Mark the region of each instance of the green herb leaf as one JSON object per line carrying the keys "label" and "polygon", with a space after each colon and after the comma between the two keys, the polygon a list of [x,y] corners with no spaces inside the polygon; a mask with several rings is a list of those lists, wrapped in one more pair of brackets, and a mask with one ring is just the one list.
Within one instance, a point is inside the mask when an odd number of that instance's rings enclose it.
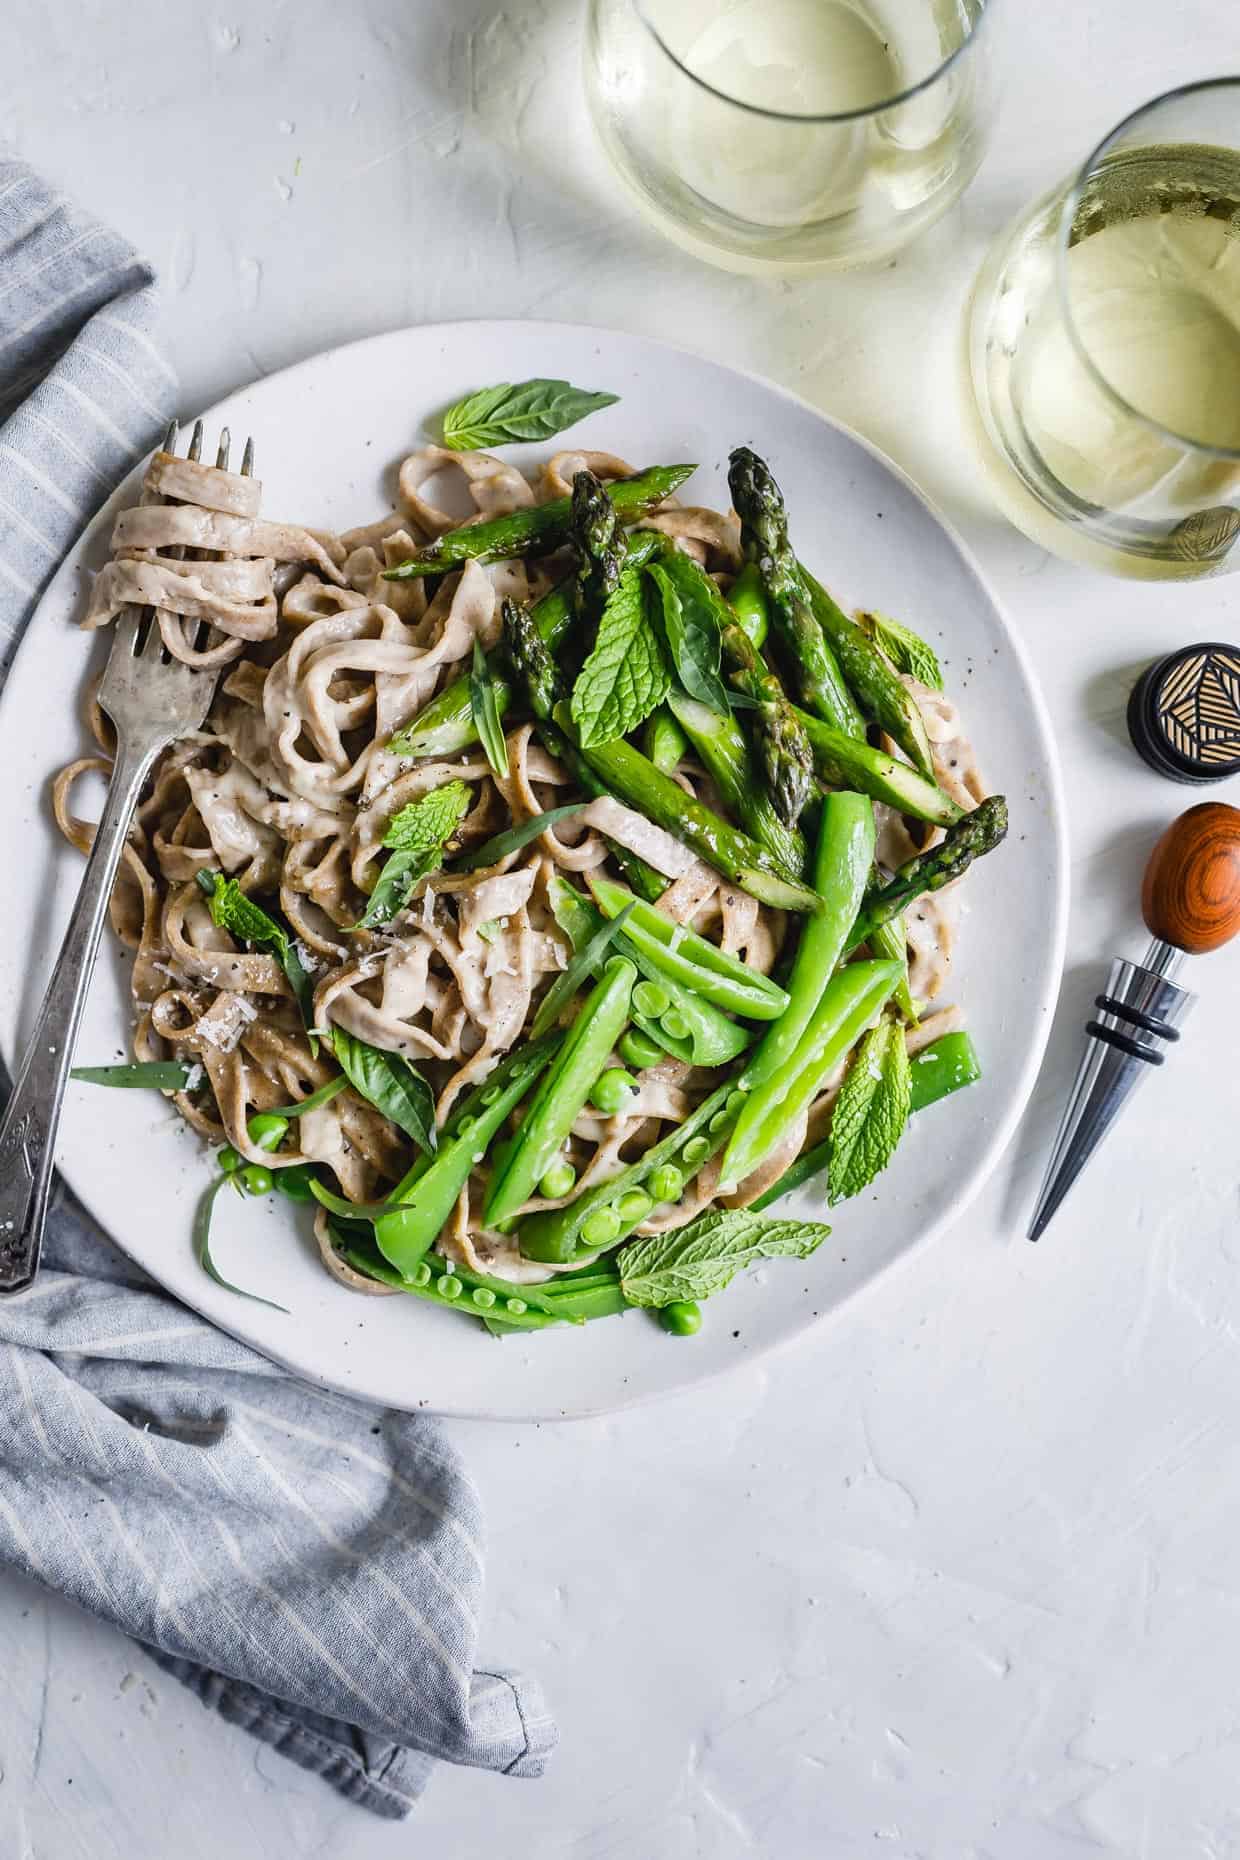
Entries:
{"label": "green herb leaf", "polygon": [[420,852],[442,848],[450,841],[459,822],[470,809],[471,789],[464,781],[454,780],[435,789],[407,804],[389,822],[381,844],[386,848],[403,852]]}
{"label": "green herb leaf", "polygon": [[943,691],[942,671],[936,654],[929,644],[902,623],[880,613],[863,613],[858,615],[858,620],[898,671],[909,674],[936,691]]}
{"label": "green herb leaf", "polygon": [[319,1108],[329,1102],[346,1089],[349,1082],[345,1076],[341,1075],[332,1079],[302,1100],[286,1105],[271,1108],[264,1114],[295,1118]]}
{"label": "green herb leaf", "polygon": [[204,869],[197,872],[197,882],[207,897],[212,921],[236,939],[276,956],[297,1001],[307,1028],[313,1028],[313,983],[302,964],[289,931],[244,893],[237,882],[220,873]]}
{"label": "green herb leaf", "polygon": [[506,443],[542,440],[558,434],[594,412],[616,403],[619,397],[610,393],[584,391],[560,379],[537,378],[518,384],[503,383],[474,392],[446,410],[441,421],[444,446],[452,450],[467,451]]}
{"label": "green herb leaf", "polygon": [[512,853],[520,850],[557,822],[580,812],[587,803],[583,801],[560,806],[537,815],[494,836],[452,862],[452,870],[457,873],[473,871],[495,863]]}
{"label": "green herb leaf", "polygon": [[472,719],[490,766],[497,776],[506,777],[509,772],[507,748],[490,671],[480,642],[475,638],[469,685]]}
{"label": "green herb leaf", "polygon": [[644,575],[639,568],[626,568],[602,611],[595,643],[578,676],[572,694],[570,710],[583,749],[616,741],[638,727],[663,700],[670,689],[670,674],[663,648],[647,613]]}
{"label": "green herb leaf", "polygon": [[263,1305],[289,1316],[287,1308],[266,1298],[248,1291],[225,1278],[216,1267],[210,1248],[210,1229],[215,1202],[220,1191],[232,1181],[231,1177],[223,1174],[212,1183],[199,1202],[193,1225],[193,1242],[198,1263],[212,1280],[223,1288],[238,1296]]}
{"label": "green herb leaf", "polygon": [[376,1202],[363,1202],[355,1203],[337,1195],[316,1178],[311,1178],[309,1184],[313,1197],[332,1213],[342,1218],[371,1221],[377,1221],[389,1215],[403,1212],[415,1204],[410,1202],[392,1199]]}
{"label": "green herb leaf", "polygon": [[427,1083],[411,1062],[398,1055],[383,1051],[337,1026],[332,1028],[332,1042],[335,1055],[353,1088],[392,1121],[429,1155],[437,1148],[438,1134],[434,1114],[434,1098]]}
{"label": "green herb leaf", "polygon": [[530,1040],[536,1040],[553,1026],[565,1004],[582,985],[586,977],[591,974],[635,907],[635,899],[619,915],[605,923],[573,956],[565,970],[554,981],[541,1002],[529,1035]]}
{"label": "green herb leaf", "polygon": [[497,918],[488,920],[477,926],[477,934],[481,940],[489,945],[495,942],[502,933],[504,926],[503,920]]}
{"label": "green herb leaf", "polygon": [[70,1077],[80,1082],[118,1088],[141,1088],[178,1091],[185,1089],[192,1068],[184,1061],[153,1061],[95,1067],[78,1067],[71,1070]]}
{"label": "green herb leaf", "polygon": [[647,571],[659,594],[663,636],[679,680],[689,695],[706,705],[714,714],[726,717],[729,711],[728,694],[720,678],[721,645],[718,623],[707,600],[701,597],[692,577],[675,567],[652,562]]}
{"label": "green herb leaf", "polygon": [[699,1300],[723,1289],[739,1271],[756,1260],[784,1256],[805,1259],[827,1238],[831,1229],[823,1224],[765,1218],[740,1209],[705,1213],[681,1229],[626,1243],[617,1255],[623,1293],[628,1303],[655,1308],[683,1300]]}
{"label": "green herb leaf", "polygon": [[885,1019],[865,1035],[856,1050],[833,1109],[830,1128],[831,1152],[828,1167],[828,1199],[833,1204],[859,1193],[885,1168],[898,1144],[909,1116],[911,1088],[910,1066],[903,1029],[895,1020]]}
{"label": "green herb leaf", "polygon": [[407,903],[417,884],[442,866],[446,846],[470,806],[471,792],[467,783],[457,780],[439,787],[405,806],[390,820],[381,845],[392,850],[370,894],[364,915],[353,928],[373,928],[388,923]]}

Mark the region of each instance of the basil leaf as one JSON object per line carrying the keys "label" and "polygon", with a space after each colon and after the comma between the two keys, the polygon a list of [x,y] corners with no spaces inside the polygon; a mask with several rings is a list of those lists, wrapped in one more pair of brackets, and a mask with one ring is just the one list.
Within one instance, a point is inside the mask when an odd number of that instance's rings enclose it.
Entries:
{"label": "basil leaf", "polygon": [[71,1070],[70,1077],[75,1080],[97,1085],[121,1088],[142,1088],[177,1091],[184,1090],[193,1067],[182,1061],[154,1061],[96,1067],[76,1067]]}
{"label": "basil leaf", "polygon": [[224,1277],[215,1265],[210,1248],[210,1227],[216,1199],[220,1191],[231,1182],[231,1177],[224,1175],[214,1181],[200,1200],[193,1223],[193,1242],[198,1263],[212,1280],[223,1288],[241,1297],[289,1315],[287,1308],[264,1297],[245,1290]]}
{"label": "basil leaf", "polygon": [[721,642],[718,622],[707,598],[695,582],[706,579],[688,557],[668,557],[667,564],[651,563],[646,571],[659,592],[663,635],[677,675],[688,694],[707,706],[715,714],[726,718],[729,710],[728,694],[720,678]]}
{"label": "basil leaf", "polygon": [[474,392],[447,409],[441,418],[442,442],[448,450],[467,451],[506,443],[545,440],[563,431],[594,412],[616,403],[619,397],[611,393],[584,391],[561,379],[536,378],[519,384],[502,383]]}
{"label": "basil leaf", "polygon": [[857,619],[898,671],[909,674],[936,691],[943,691],[942,671],[935,651],[912,630],[890,617],[877,613],[860,613]]}
{"label": "basil leaf", "polygon": [[[207,896],[212,920],[236,939],[275,956],[288,981],[307,1027],[313,1028],[313,984],[302,963],[288,930],[244,893],[237,882],[220,873],[204,869],[197,872],[197,883]],[[316,1043],[312,1036],[311,1047],[315,1051]]]}
{"label": "basil leaf", "polygon": [[859,1193],[885,1168],[898,1144],[910,1113],[911,1079],[909,1059],[902,1026],[886,1018],[868,1032],[857,1047],[832,1112],[830,1131],[831,1151],[828,1166],[828,1200],[833,1204]]}
{"label": "basil leaf", "polygon": [[332,1044],[335,1055],[353,1088],[394,1123],[429,1155],[438,1145],[433,1096],[425,1080],[412,1064],[401,1056],[378,1049],[337,1026],[332,1028]]}
{"label": "basil leaf", "polygon": [[593,971],[636,905],[635,900],[614,918],[605,922],[573,956],[565,970],[554,981],[541,1002],[529,1035],[529,1040],[536,1040],[553,1026],[565,1004]]}
{"label": "basil leaf", "polygon": [[491,768],[497,776],[506,777],[509,772],[507,749],[490,672],[479,640],[475,639],[469,685],[472,720]]}
{"label": "basil leaf", "polygon": [[580,812],[587,803],[583,801],[560,806],[535,816],[492,837],[482,844],[453,860],[452,868],[455,873],[469,872],[495,863],[512,853],[520,850],[558,821]]}
{"label": "basil leaf", "polygon": [[616,1255],[624,1297],[631,1304],[657,1308],[682,1300],[699,1300],[723,1289],[739,1271],[756,1260],[782,1256],[806,1259],[827,1237],[831,1230],[823,1224],[765,1218],[740,1209],[723,1209],[704,1214],[681,1229],[626,1243]]}
{"label": "basil leaf", "polygon": [[665,653],[647,612],[645,580],[641,568],[629,567],[622,571],[618,583],[603,607],[595,643],[575,682],[569,709],[583,749],[613,742],[633,731],[665,699],[671,686]]}

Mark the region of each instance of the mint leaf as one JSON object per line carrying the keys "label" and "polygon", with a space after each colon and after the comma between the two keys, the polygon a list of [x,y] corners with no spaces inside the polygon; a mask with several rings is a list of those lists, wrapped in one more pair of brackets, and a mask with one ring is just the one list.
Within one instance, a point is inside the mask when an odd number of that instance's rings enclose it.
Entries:
{"label": "mint leaf", "polygon": [[438,1141],[433,1096],[425,1080],[412,1063],[399,1055],[383,1051],[337,1026],[332,1028],[332,1044],[336,1059],[355,1090],[428,1153],[435,1151]]}
{"label": "mint leaf", "polygon": [[471,795],[470,787],[463,781],[455,780],[431,791],[406,805],[390,820],[382,842],[383,847],[404,852],[420,852],[444,847],[451,838],[459,822],[469,810]]}
{"label": "mint leaf", "polygon": [[711,603],[709,587],[700,585],[708,579],[688,556],[669,554],[666,564],[652,563],[647,571],[659,594],[663,636],[680,682],[688,694],[707,706],[716,716],[727,717],[729,713],[729,695],[720,678],[721,644],[719,623]]}
{"label": "mint leaf", "polygon": [[[204,869],[197,872],[197,883],[207,897],[212,921],[239,941],[275,956],[289,983],[307,1028],[313,1028],[313,984],[302,964],[288,930],[244,893],[236,880],[225,878],[223,874]],[[311,1051],[317,1051],[317,1041],[311,1037]]]}
{"label": "mint leaf", "polygon": [[577,677],[571,700],[571,715],[583,748],[609,743],[629,734],[664,700],[670,688],[670,676],[663,649],[646,611],[646,590],[641,569],[625,568],[602,613],[594,646]]}
{"label": "mint leaf", "polygon": [[859,1193],[885,1168],[898,1144],[910,1113],[911,1079],[909,1059],[902,1026],[886,1018],[864,1036],[856,1050],[833,1109],[830,1128],[831,1151],[828,1167],[828,1199],[833,1204]]}
{"label": "mint leaf", "polygon": [[943,691],[943,679],[938,659],[933,649],[913,631],[896,620],[878,613],[865,613],[858,616],[860,622],[897,670],[911,675],[935,691]]}
{"label": "mint leaf", "polygon": [[472,719],[490,766],[497,776],[506,777],[509,772],[507,747],[498,708],[492,676],[479,640],[475,637],[469,686]]}
{"label": "mint leaf", "polygon": [[723,1209],[703,1214],[683,1228],[668,1233],[628,1242],[617,1255],[622,1291],[629,1304],[658,1308],[681,1300],[699,1300],[723,1289],[740,1270],[757,1260],[782,1256],[805,1259],[829,1236],[830,1228],[824,1224],[762,1217],[740,1209]]}
{"label": "mint leaf", "polygon": [[465,451],[512,442],[534,441],[553,437],[594,412],[616,403],[619,397],[611,393],[584,391],[561,379],[536,378],[519,384],[501,383],[466,396],[445,411],[441,421],[444,446],[452,450]]}

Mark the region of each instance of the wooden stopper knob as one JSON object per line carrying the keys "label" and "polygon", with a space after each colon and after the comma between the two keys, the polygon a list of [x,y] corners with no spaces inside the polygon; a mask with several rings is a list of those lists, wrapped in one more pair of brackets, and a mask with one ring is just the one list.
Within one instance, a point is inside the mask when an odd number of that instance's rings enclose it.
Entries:
{"label": "wooden stopper knob", "polygon": [[1199,954],[1219,948],[1240,931],[1240,809],[1219,801],[1192,806],[1170,825],[1155,845],[1146,869],[1142,892],[1142,912],[1151,934],[1188,953]]}

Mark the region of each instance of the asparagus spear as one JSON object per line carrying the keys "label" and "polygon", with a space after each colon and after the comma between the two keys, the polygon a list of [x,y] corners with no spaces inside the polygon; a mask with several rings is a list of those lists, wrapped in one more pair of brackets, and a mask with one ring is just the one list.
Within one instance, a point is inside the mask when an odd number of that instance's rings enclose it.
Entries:
{"label": "asparagus spear", "polygon": [[863,740],[866,728],[821,626],[808,605],[796,560],[789,543],[785,508],[780,490],[764,461],[748,447],[737,448],[730,456],[729,482],[734,506],[741,521],[742,543],[748,562],[758,565],[768,600],[769,621],[801,705],[847,735]]}
{"label": "asparagus spear", "polygon": [[[470,559],[491,562],[512,557],[552,553],[568,539],[572,512],[571,499],[565,498],[518,510],[484,523],[468,524],[439,537],[406,562],[383,572],[386,579],[400,580],[444,572]],[[690,476],[697,466],[692,464],[659,466],[607,486],[605,491],[623,522],[633,522],[652,511]]]}
{"label": "asparagus spear", "polygon": [[811,743],[816,771],[823,780],[834,786],[855,788],[905,814],[946,827],[961,818],[962,810],[934,783],[908,765],[837,730],[804,712],[797,713]]}
{"label": "asparagus spear", "polygon": [[813,616],[831,644],[840,666],[865,715],[885,730],[926,777],[934,780],[934,768],[928,736],[918,703],[871,639],[841,611],[824,587],[801,565],[799,572],[808,593]]}
{"label": "asparagus spear", "polygon": [[706,705],[674,687],[666,703],[690,741],[727,806],[749,834],[791,872],[802,873],[805,861],[805,843],[799,831],[781,821],[764,786],[753,775],[747,743],[734,717],[722,718]]}
{"label": "asparagus spear", "polygon": [[596,619],[618,583],[627,557],[627,543],[620,518],[602,483],[591,471],[584,470],[574,475],[571,502],[571,536],[580,556],[574,591],[574,611],[580,619]]}
{"label": "asparagus spear", "polygon": [[848,939],[845,955],[869,939],[876,928],[898,915],[918,896],[938,890],[962,875],[973,861],[990,851],[1003,840],[1009,823],[1005,797],[992,795],[952,825],[939,845],[905,863],[887,883],[867,894]]}

